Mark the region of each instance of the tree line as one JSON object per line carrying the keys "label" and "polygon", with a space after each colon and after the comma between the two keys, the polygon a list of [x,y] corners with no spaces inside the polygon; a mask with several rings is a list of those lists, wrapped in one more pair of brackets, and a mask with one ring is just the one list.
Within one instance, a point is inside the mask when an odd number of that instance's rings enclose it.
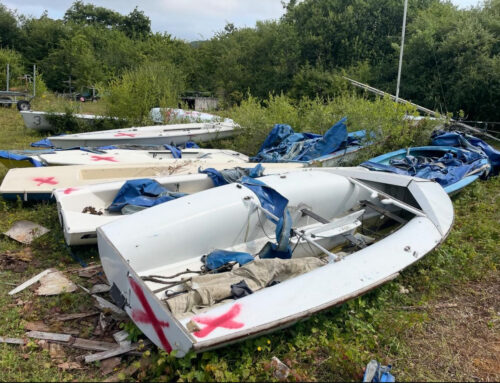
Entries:
{"label": "tree line", "polygon": [[[27,71],[32,64],[36,64],[47,87],[54,91],[64,91],[69,75],[76,87],[98,84],[115,84],[121,78],[145,67],[168,71],[174,92],[199,91],[213,93],[229,106],[240,103],[248,94],[265,100],[271,94],[284,94],[298,101],[305,98],[331,99],[346,90],[347,85],[340,75],[345,75],[391,93],[395,91],[403,12],[403,0],[291,0],[283,4],[286,13],[278,20],[257,22],[254,28],[236,28],[230,22],[210,40],[189,42],[174,38],[167,33],[152,33],[148,16],[137,8],[127,15],[76,0],[59,21],[44,14],[38,18],[26,18],[0,4],[0,71],[8,61],[14,74]],[[433,0],[409,0],[406,38],[400,96],[429,108],[474,120],[500,121],[500,0],[488,0],[478,7],[461,10],[447,1]]]}

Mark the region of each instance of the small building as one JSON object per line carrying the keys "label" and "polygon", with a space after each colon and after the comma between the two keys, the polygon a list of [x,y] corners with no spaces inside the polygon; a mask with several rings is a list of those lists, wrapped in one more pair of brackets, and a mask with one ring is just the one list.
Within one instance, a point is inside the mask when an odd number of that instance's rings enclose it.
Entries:
{"label": "small building", "polygon": [[188,106],[188,109],[199,111],[204,111],[213,110],[217,109],[218,103],[218,99],[215,97],[208,97],[195,92],[191,92],[186,94],[181,97],[182,101]]}

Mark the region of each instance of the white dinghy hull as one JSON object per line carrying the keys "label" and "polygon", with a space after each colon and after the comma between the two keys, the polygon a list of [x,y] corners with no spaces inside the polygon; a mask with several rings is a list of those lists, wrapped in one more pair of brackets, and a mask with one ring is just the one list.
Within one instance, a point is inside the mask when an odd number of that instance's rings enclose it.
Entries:
{"label": "white dinghy hull", "polygon": [[[171,160],[166,159],[159,163],[132,164],[126,165],[115,164],[105,165],[84,165],[17,168],[10,169],[4,178],[0,186],[0,193],[6,199],[15,199],[20,198],[25,201],[38,200],[52,200],[52,193],[57,189],[61,189],[69,194],[84,186],[108,182],[140,178],[163,177],[171,175],[191,174],[198,173],[198,169],[211,167],[219,170],[239,166],[252,169],[256,164],[235,161],[222,163],[199,160],[187,160],[183,159]],[[262,164],[267,168],[283,168],[288,169],[301,168],[303,164]]]}
{"label": "white dinghy hull", "polygon": [[[112,295],[118,305],[124,309],[149,339],[167,351],[177,350],[177,356],[184,356],[189,350],[203,351],[288,326],[319,311],[334,306],[376,287],[397,276],[400,271],[417,261],[442,242],[450,230],[453,220],[453,207],[448,196],[437,183],[394,174],[377,174],[358,168],[323,168],[319,169],[303,169],[284,175],[267,176],[260,179],[287,198],[296,230],[316,222],[308,216],[300,216],[300,207],[304,206],[329,220],[349,213],[363,200],[380,209],[410,213],[404,225],[382,239],[339,260],[236,300],[209,307],[196,314],[174,315],[163,301],[164,291],[152,292],[162,285],[142,280],[149,275],[168,275],[201,265],[200,256],[216,249],[244,251],[254,254],[267,239],[264,234],[273,232],[273,226],[259,208],[260,203],[252,191],[244,186],[232,184],[205,191],[154,207],[97,229],[99,251],[104,270],[112,287]],[[410,202],[403,202],[396,197],[403,198]]]}
{"label": "white dinghy hull", "polygon": [[[125,183],[125,181],[101,183],[78,188],[68,193],[68,189],[58,189],[53,192],[54,199],[56,199],[59,219],[63,230],[66,244],[72,246],[97,244],[96,228],[110,222],[127,217],[119,213],[110,213],[107,209],[111,204],[118,192]],[[214,183],[207,174],[185,174],[183,175],[171,175],[163,177],[150,177],[170,191],[191,194],[215,187]],[[264,174],[273,174],[287,172],[286,164],[265,164]],[[216,166],[221,169],[222,163]],[[288,171],[293,170],[288,165]],[[246,164],[245,168],[252,168]],[[89,213],[89,209],[94,213]]]}
{"label": "white dinghy hull", "polygon": [[237,125],[230,123],[220,122],[222,123],[196,123],[169,125],[162,125],[139,127],[83,133],[48,137],[55,147],[65,149],[77,147],[98,147],[110,145],[162,145],[167,144],[177,146],[184,144],[189,141],[201,142],[230,137],[234,134]]}

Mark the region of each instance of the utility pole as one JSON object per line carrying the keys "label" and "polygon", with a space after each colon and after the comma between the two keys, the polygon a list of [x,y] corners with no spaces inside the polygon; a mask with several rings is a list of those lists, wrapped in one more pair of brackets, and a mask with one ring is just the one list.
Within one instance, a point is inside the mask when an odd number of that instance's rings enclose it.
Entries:
{"label": "utility pole", "polygon": [[401,74],[402,68],[403,54],[404,46],[405,32],[406,22],[407,10],[408,0],[404,0],[404,12],[403,19],[402,34],[400,52],[399,63],[397,81],[397,85],[395,97],[395,101],[398,102],[399,97],[399,93]]}

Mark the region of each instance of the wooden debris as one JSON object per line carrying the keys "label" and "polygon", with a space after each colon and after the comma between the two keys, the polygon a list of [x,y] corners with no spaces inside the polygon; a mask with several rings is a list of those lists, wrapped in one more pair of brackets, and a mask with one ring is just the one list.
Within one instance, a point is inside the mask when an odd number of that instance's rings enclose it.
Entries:
{"label": "wooden debris", "polygon": [[14,223],[10,229],[3,234],[21,243],[26,244],[30,244],[35,239],[45,234],[50,231],[50,230],[40,225],[30,221],[25,220],[21,220]]}
{"label": "wooden debris", "polygon": [[101,373],[104,375],[108,375],[114,371],[116,367],[120,366],[121,361],[121,357],[113,357],[102,361],[101,366]]}
{"label": "wooden debris", "polygon": [[109,292],[111,289],[111,287],[109,285],[105,284],[96,284],[98,285],[94,285],[90,290],[90,294],[96,294]]}
{"label": "wooden debris", "polygon": [[113,337],[117,343],[120,343],[124,341],[127,341],[129,335],[127,331],[123,330],[120,331],[113,334]]}
{"label": "wooden debris", "polygon": [[101,297],[97,295],[93,294],[92,296],[96,301],[96,307],[101,310],[104,311],[108,311],[113,315],[116,317],[121,318],[126,317],[126,315],[125,311],[121,309],[112,303]]}
{"label": "wooden debris", "polygon": [[109,328],[113,321],[113,319],[111,315],[107,316],[106,314],[102,313],[100,313],[99,318],[99,323],[101,330],[102,334],[104,334],[108,328]]}
{"label": "wooden debris", "polygon": [[86,363],[90,363],[110,358],[116,356],[124,354],[133,350],[138,346],[134,345],[127,345],[125,346],[120,346],[112,350],[110,350],[98,353],[85,356],[85,361]]}
{"label": "wooden debris", "polygon": [[31,247],[27,247],[17,251],[6,251],[0,254],[0,268],[4,270],[10,270],[16,272],[24,272],[27,268],[29,264],[33,261],[32,252]]}
{"label": "wooden debris", "polygon": [[90,278],[101,272],[102,272],[102,266],[100,265],[95,265],[91,266],[81,269],[78,270],[78,275],[81,277],[86,278]]}
{"label": "wooden debris", "polygon": [[31,338],[48,340],[50,341],[69,342],[72,338],[72,336],[68,334],[53,333],[49,332],[34,331],[26,332],[26,336]]}
{"label": "wooden debris", "polygon": [[84,338],[76,338],[71,345],[72,347],[82,349],[93,351],[107,351],[112,350],[117,348],[117,344],[110,342],[99,341],[83,339]]}
{"label": "wooden debris", "polygon": [[25,340],[24,339],[16,338],[0,337],[0,343],[14,344],[23,345],[25,344]]}
{"label": "wooden debris", "polygon": [[28,330],[33,331],[50,332],[51,330],[50,326],[46,325],[43,321],[37,321],[33,322],[27,322],[24,327]]}
{"label": "wooden debris", "polygon": [[113,375],[109,378],[103,381],[106,382],[118,382],[123,381],[123,375],[127,381],[127,377],[129,377],[136,373],[138,371],[139,367],[138,367],[133,364]]}
{"label": "wooden debris", "polygon": [[79,369],[83,369],[83,368],[80,363],[76,362],[63,362],[65,363],[58,364],[58,366],[57,367],[63,370],[70,370]]}
{"label": "wooden debris", "polygon": [[51,359],[56,360],[63,361],[66,356],[66,354],[62,345],[57,343],[50,343],[49,350],[49,354],[51,358]]}
{"label": "wooden debris", "polygon": [[7,294],[12,295],[13,295],[21,291],[37,282],[42,278],[47,275],[57,270],[53,269],[46,269],[40,273],[20,285],[16,288],[12,290]]}
{"label": "wooden debris", "polygon": [[47,296],[58,295],[65,292],[72,292],[76,291],[77,287],[72,281],[65,277],[63,273],[55,269],[54,272],[48,274],[42,277],[40,281],[41,286],[35,291],[37,295]]}
{"label": "wooden debris", "polygon": [[84,318],[92,316],[97,315],[100,313],[96,311],[92,311],[94,312],[81,313],[67,314],[63,314],[58,316],[53,319],[56,321],[67,321],[71,320]]}

